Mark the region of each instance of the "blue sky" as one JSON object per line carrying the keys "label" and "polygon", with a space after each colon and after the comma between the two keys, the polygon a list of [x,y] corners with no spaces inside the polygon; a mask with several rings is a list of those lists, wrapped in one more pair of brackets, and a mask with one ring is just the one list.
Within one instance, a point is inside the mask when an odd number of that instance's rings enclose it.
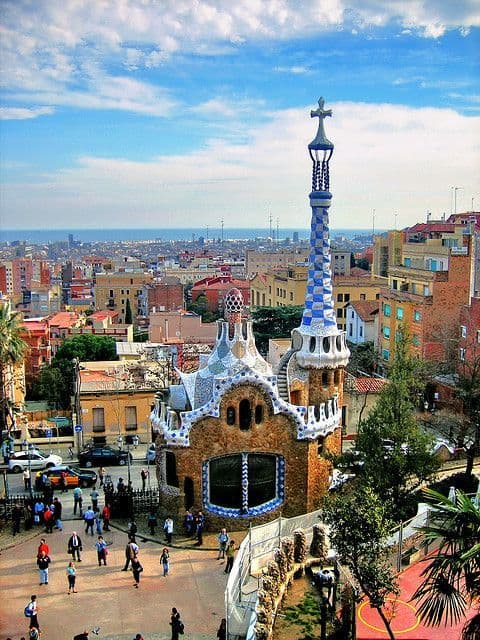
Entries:
{"label": "blue sky", "polygon": [[327,135],[336,145],[331,163],[332,225],[338,227],[370,227],[374,209],[376,228],[410,225],[424,219],[428,210],[436,217],[452,212],[452,187],[457,186],[457,211],[480,209],[480,0],[401,0],[386,2],[373,0],[240,0],[234,3],[221,0],[106,0],[2,1],[0,44],[2,74],[0,147],[1,157],[0,225],[4,228],[177,227],[212,225],[266,227],[269,214],[282,228],[309,225],[310,163],[306,147],[317,131],[309,113],[322,94],[334,116],[326,122]]}

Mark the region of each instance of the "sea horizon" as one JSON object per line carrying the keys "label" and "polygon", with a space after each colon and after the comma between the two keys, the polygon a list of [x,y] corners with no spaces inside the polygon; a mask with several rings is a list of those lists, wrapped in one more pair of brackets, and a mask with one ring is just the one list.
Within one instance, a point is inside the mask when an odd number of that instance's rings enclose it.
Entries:
{"label": "sea horizon", "polygon": [[[25,242],[35,244],[47,244],[57,242],[68,241],[69,236],[73,236],[73,240],[80,243],[123,242],[131,241],[135,242],[150,241],[168,242],[176,240],[187,241],[197,240],[201,237],[208,241],[214,239],[233,240],[248,240],[274,238],[280,242],[288,238],[292,239],[294,233],[298,233],[299,240],[304,240],[310,238],[310,229],[305,227],[299,228],[279,228],[277,237],[277,229],[272,229],[271,236],[269,228],[205,228],[180,227],[176,228],[122,228],[66,229],[0,229],[0,243]],[[331,236],[344,236],[348,238],[363,235],[372,235],[372,229],[337,228],[333,227],[329,230]],[[377,229],[374,233],[380,233],[384,230]]]}

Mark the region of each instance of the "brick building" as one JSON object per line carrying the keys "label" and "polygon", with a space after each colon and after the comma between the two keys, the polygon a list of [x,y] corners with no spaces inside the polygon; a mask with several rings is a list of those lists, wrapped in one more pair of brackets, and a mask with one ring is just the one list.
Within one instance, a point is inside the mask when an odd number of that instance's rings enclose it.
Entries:
{"label": "brick building", "polygon": [[230,289],[235,288],[241,291],[245,305],[248,306],[250,302],[250,283],[245,280],[239,280],[235,279],[230,275],[225,275],[212,278],[205,278],[197,282],[192,288],[191,293],[193,303],[201,296],[205,296],[207,303],[207,309],[213,313],[222,312],[224,307],[224,300],[226,295]]}
{"label": "brick building", "polygon": [[149,314],[155,311],[176,311],[184,308],[184,289],[183,285],[177,277],[166,277],[159,282],[154,282],[145,286],[147,303],[147,309]]}
{"label": "brick building", "polygon": [[51,351],[48,322],[44,320],[40,320],[36,319],[32,320],[25,319],[22,324],[22,338],[28,345],[24,358],[25,368],[25,381],[27,387],[31,387],[37,378],[42,367],[50,364],[52,355]]}
{"label": "brick building", "polygon": [[316,178],[310,198],[312,217],[309,267],[301,326],[293,330],[290,347],[281,359],[275,373],[257,351],[250,322],[242,317],[244,300],[238,288],[230,289],[224,300],[225,320],[219,321],[215,346],[208,358],[202,358],[196,371],[181,374],[181,384],[171,386],[167,395],[157,399],[152,416],[152,426],[157,435],[157,470],[162,502],[180,520],[186,508],[203,509],[210,527],[243,528],[284,515],[289,517],[317,509],[328,487],[331,464],[326,454],[340,452],[344,369],[349,356],[344,333],[337,328],[333,301],[328,216],[331,196],[328,181],[328,163],[321,172],[318,152],[333,152],[333,146],[323,135],[323,126],[319,126],[317,137],[309,146]]}

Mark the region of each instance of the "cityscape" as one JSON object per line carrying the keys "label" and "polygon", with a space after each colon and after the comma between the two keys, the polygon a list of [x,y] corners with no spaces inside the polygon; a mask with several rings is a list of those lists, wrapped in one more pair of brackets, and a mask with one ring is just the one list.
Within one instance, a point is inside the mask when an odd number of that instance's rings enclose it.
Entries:
{"label": "cityscape", "polygon": [[233,7],[220,0],[160,4],[148,1],[52,3],[5,0],[2,12],[2,177],[0,183],[0,588],[0,640],[179,640],[375,640],[379,638],[477,640],[480,636],[478,573],[480,529],[480,262],[478,57],[480,6],[461,0],[453,11],[440,0],[421,6],[408,0],[380,7],[374,2],[241,2]]}

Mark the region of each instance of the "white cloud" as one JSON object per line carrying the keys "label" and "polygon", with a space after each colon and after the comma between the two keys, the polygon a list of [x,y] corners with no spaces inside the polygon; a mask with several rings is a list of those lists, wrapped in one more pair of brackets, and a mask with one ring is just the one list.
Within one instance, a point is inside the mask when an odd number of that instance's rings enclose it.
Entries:
{"label": "white cloud", "polygon": [[32,109],[25,108],[5,107],[0,107],[0,120],[20,120],[31,119],[36,118],[43,115],[48,115],[53,114],[55,110],[49,107],[43,107]]}
{"label": "white cloud", "polygon": [[302,66],[292,66],[290,67],[276,67],[275,66],[274,71],[281,73],[288,73],[293,74],[295,75],[308,73],[309,71],[306,67]]}
{"label": "white cloud", "polygon": [[[66,214],[78,226],[95,226],[100,219],[104,227],[149,227],[215,225],[222,216],[227,227],[261,226],[268,212],[279,218],[281,226],[308,226],[310,211],[308,204],[311,166],[306,147],[316,134],[316,122],[309,117],[310,104],[303,109],[294,109],[272,113],[270,122],[250,129],[248,144],[234,145],[227,139],[215,139],[201,149],[179,156],[160,156],[147,162],[136,162],[121,158],[80,157],[77,167],[63,169],[31,184],[6,184],[2,195],[3,225],[7,228],[19,226],[34,227],[38,218],[47,226],[57,227]],[[371,211],[376,208],[376,228],[393,226],[393,211],[399,225],[406,226],[424,218],[427,209],[437,216],[449,211],[451,184],[461,184],[464,190],[458,193],[458,209],[468,209],[472,196],[478,197],[480,117],[467,117],[448,109],[425,108],[421,109],[385,104],[338,103],[331,105],[333,116],[326,124],[327,136],[336,144],[331,164],[331,187],[333,192],[332,225],[338,227],[370,227]]]}

